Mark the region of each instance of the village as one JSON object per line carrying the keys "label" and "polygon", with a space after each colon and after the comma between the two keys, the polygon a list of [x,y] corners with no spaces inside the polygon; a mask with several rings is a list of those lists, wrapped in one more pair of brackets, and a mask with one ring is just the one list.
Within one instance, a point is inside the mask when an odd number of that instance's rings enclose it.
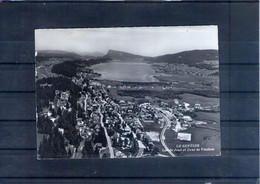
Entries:
{"label": "village", "polygon": [[[108,91],[111,85],[102,84],[95,80],[88,80],[86,74],[81,72],[76,76],[72,78],[72,82],[76,84],[81,89],[77,97],[76,108],[72,107],[69,90],[65,91],[55,90],[55,95],[53,100],[49,102],[49,107],[44,108],[42,115],[50,119],[53,123],[53,127],[58,126],[58,132],[65,137],[66,152],[70,152],[71,158],[82,158],[83,154],[84,146],[88,143],[92,152],[102,158],[108,157],[112,158],[141,157],[155,156],[156,155],[160,156],[175,155],[165,142],[166,138],[164,134],[167,129],[171,129],[174,133],[175,139],[188,142],[192,141],[192,135],[183,131],[196,124],[206,124],[207,122],[193,120],[192,115],[194,111],[211,110],[207,108],[203,108],[200,104],[195,104],[192,108],[190,104],[174,98],[172,107],[167,102],[162,102],[158,104],[144,103],[138,104],[132,101],[112,99]],[[66,113],[71,113],[73,108],[77,109],[75,114],[76,122],[75,128],[81,141],[78,146],[72,144],[66,138],[64,128],[59,127],[59,117]],[[166,155],[162,154],[160,149],[154,143],[160,143],[166,151]],[[146,127],[155,127],[155,124],[159,126],[160,130],[156,129],[148,131]],[[43,84],[43,86],[48,84]]]}

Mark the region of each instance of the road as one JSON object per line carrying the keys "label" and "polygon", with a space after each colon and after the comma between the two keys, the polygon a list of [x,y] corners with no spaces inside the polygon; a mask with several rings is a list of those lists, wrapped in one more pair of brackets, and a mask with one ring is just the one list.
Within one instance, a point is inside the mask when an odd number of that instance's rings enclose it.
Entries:
{"label": "road", "polygon": [[47,76],[39,72],[36,73],[40,74],[46,78],[47,78]]}
{"label": "road", "polygon": [[37,74],[40,74],[46,78],[47,78],[47,76],[39,71],[39,69],[44,68],[47,74],[50,75],[50,74],[45,66],[42,65],[38,67],[37,67],[36,71],[37,69]]}
{"label": "road", "polygon": [[103,113],[102,115],[100,105],[98,110],[100,115],[100,122],[102,127],[103,127],[107,141],[108,146],[110,154],[110,158],[114,158],[114,152],[112,146],[111,140],[107,132],[107,130],[105,126],[104,127],[103,118]]}
{"label": "road", "polygon": [[170,125],[171,123],[170,119],[165,115],[162,113],[161,113],[163,117],[165,120],[165,124],[161,132],[160,137],[161,142],[165,150],[173,157],[175,157],[175,156],[170,149],[169,149],[164,140],[165,138],[165,132]]}
{"label": "road", "polygon": [[[137,156],[137,158],[142,157],[142,156],[144,152],[144,150],[145,146],[144,148],[140,148],[140,147],[139,145],[139,150],[137,152],[136,158]],[[119,119],[123,122],[125,122],[121,115],[122,114],[117,113],[119,117]],[[136,136],[134,132],[133,133],[135,139],[136,137]],[[141,126],[143,126],[139,120],[138,118],[137,118],[140,123]],[[125,125],[129,128],[130,128],[127,124]]]}
{"label": "road", "polygon": [[136,120],[141,127],[143,127],[142,123],[140,122],[139,118],[136,118]]}
{"label": "road", "polygon": [[121,113],[120,115],[117,111],[117,115],[118,115],[120,120],[121,120],[122,123],[124,123],[124,119],[122,118]]}
{"label": "road", "polygon": [[42,65],[38,67],[38,69],[43,67],[48,75],[49,74],[50,74],[47,69],[46,66]]}
{"label": "road", "polygon": [[87,103],[88,95],[86,93],[84,101],[84,110],[86,113],[87,109]]}
{"label": "road", "polygon": [[142,157],[143,153],[144,153],[144,149],[139,148],[138,152],[137,153],[136,158],[138,158]]}

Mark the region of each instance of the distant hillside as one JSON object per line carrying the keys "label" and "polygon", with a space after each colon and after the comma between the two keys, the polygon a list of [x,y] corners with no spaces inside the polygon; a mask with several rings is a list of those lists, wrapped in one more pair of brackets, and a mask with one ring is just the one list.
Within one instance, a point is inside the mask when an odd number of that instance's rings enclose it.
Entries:
{"label": "distant hillside", "polygon": [[[92,59],[96,58],[96,56],[86,55],[91,53],[86,53],[88,52],[81,54],[82,55],[72,52],[63,51],[57,50],[39,50],[41,51],[37,51],[37,55],[36,60],[39,61],[45,60],[49,58],[63,58],[80,59]],[[98,53],[94,53],[92,54],[96,54]]]}
{"label": "distant hillside", "polygon": [[174,63],[187,64],[187,65],[196,67],[201,68],[213,69],[211,63],[210,63],[212,60],[212,63],[217,60],[219,60],[218,54],[218,50],[194,50],[190,51],[186,51],[178,53],[173,54],[169,54],[152,58],[153,59],[148,59],[148,61],[157,62]]}
{"label": "distant hillside", "polygon": [[[107,54],[103,56],[92,56],[84,55],[84,56],[77,54],[73,52],[60,51],[56,50],[41,50],[43,51],[38,51],[37,57],[36,58],[37,62],[53,57],[62,58],[70,58],[74,60],[99,59],[104,59],[106,60],[101,60],[106,62],[107,60],[105,59],[120,60],[124,61],[125,60],[137,61],[142,61],[142,60],[150,62],[154,62],[175,63],[186,64],[189,66],[193,66],[199,68],[214,70],[218,68],[218,61],[219,59],[218,54],[218,50],[194,50],[181,52],[173,54],[169,54],[156,57],[147,57],[120,51],[113,50],[109,50]],[[102,53],[97,52],[94,54],[98,55]],[[87,52],[83,53],[87,55]]]}
{"label": "distant hillside", "polygon": [[83,56],[96,57],[101,57],[105,55],[104,53],[100,52],[84,52],[79,54]]}
{"label": "distant hillside", "polygon": [[107,54],[104,56],[102,57],[109,58],[116,60],[122,60],[137,59],[144,59],[149,57],[141,56],[142,55],[137,55],[125,52],[112,50],[109,50]]}
{"label": "distant hillside", "polygon": [[37,52],[37,56],[42,57],[81,57],[80,55],[73,52],[62,51],[58,50],[41,50]]}

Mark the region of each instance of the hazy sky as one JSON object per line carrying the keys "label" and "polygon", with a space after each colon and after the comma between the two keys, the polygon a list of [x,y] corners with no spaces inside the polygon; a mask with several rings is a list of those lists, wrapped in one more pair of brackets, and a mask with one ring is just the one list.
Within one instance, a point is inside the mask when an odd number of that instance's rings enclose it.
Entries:
{"label": "hazy sky", "polygon": [[186,26],[182,27],[143,27],[121,28],[99,28],[65,29],[39,29],[35,31],[35,45],[36,51],[41,50],[58,50],[74,52],[81,54],[84,53],[100,52],[106,54],[108,50],[117,50],[145,56],[156,56],[174,53],[187,50],[202,49],[218,49],[218,33],[217,26]]}

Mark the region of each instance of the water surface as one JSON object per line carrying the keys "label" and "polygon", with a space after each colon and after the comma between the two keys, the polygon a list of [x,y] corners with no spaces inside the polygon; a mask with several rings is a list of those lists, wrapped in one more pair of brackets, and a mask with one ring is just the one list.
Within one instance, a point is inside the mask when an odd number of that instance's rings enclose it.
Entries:
{"label": "water surface", "polygon": [[146,63],[140,62],[107,62],[109,63],[104,63],[93,65],[91,68],[96,72],[101,74],[101,78],[103,79],[110,80],[128,82],[157,82],[158,80],[153,77],[157,74],[156,73],[150,65]]}

